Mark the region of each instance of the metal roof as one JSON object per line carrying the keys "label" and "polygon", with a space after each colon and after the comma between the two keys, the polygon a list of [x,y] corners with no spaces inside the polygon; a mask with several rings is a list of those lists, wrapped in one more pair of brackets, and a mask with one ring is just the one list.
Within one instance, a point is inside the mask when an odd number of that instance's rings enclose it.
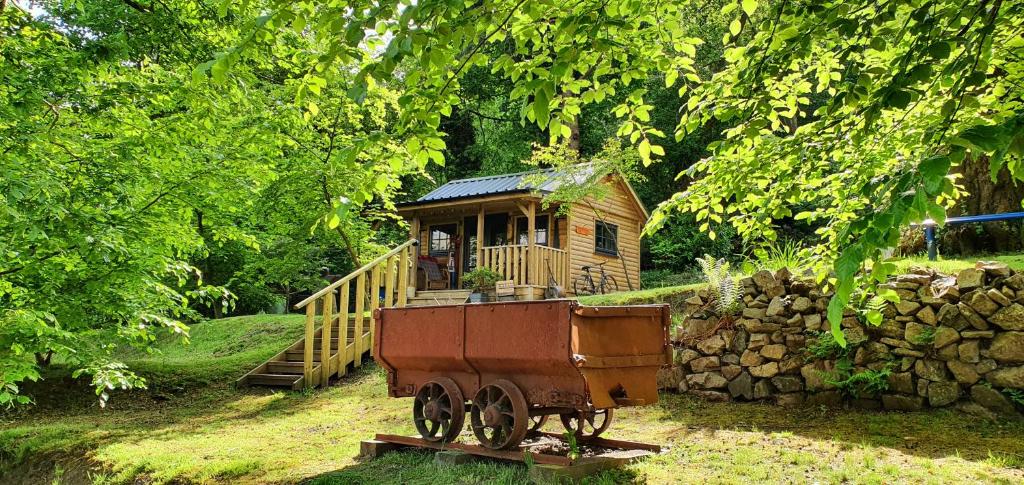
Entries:
{"label": "metal roof", "polygon": [[[413,202],[402,203],[398,205],[407,206],[430,202],[478,197],[501,194],[534,192],[549,193],[560,185],[555,169],[549,168],[508,174],[470,178],[450,181]],[[542,174],[549,175],[542,183],[538,184],[525,183],[525,179],[530,175]]]}

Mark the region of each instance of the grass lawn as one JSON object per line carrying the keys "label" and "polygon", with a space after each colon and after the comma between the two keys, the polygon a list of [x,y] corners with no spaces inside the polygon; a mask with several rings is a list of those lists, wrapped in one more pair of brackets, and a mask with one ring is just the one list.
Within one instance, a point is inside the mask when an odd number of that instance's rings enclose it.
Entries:
{"label": "grass lawn", "polygon": [[[195,325],[190,347],[164,341],[162,355],[136,356],[132,364],[150,374],[152,390],[115,395],[107,410],[100,410],[85,388],[57,375],[35,387],[37,406],[2,417],[0,432],[0,483],[43,483],[57,475],[67,483],[297,483],[521,483],[527,478],[525,465],[489,462],[455,466],[435,466],[429,453],[399,452],[368,463],[354,460],[360,442],[377,432],[412,433],[408,400],[386,398],[383,374],[371,363],[327,389],[303,393],[261,389],[233,390],[227,383],[294,339],[302,327],[301,316],[260,316],[223,319]],[[996,423],[950,411],[911,413],[840,412],[815,408],[784,409],[765,405],[711,404],[685,396],[665,395],[659,405],[620,410],[608,436],[670,445],[667,453],[600,477],[594,482],[684,482],[910,483],[975,481],[1021,483],[1024,479],[1024,422]]]}
{"label": "grass lawn", "polygon": [[936,261],[929,261],[926,256],[918,256],[900,259],[895,261],[898,270],[902,271],[914,266],[923,266],[931,268],[943,273],[954,274],[965,268],[973,268],[977,261],[996,261],[1004,263],[1018,271],[1024,270],[1024,254],[1016,253],[1012,254],[981,255],[968,258],[947,259],[940,256]]}

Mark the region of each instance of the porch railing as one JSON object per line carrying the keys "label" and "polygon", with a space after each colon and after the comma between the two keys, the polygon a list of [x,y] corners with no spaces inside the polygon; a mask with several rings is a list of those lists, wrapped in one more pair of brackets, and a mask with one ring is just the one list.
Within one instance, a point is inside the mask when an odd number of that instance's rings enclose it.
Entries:
{"label": "porch railing", "polygon": [[481,265],[500,273],[506,280],[511,280],[517,285],[547,285],[552,276],[557,284],[565,288],[568,281],[568,256],[566,251],[549,247],[536,245],[531,255],[527,245],[483,246]]}
{"label": "porch railing", "polygon": [[[336,373],[343,376],[348,362],[360,367],[363,354],[373,348],[374,335],[372,315],[377,308],[406,307],[410,263],[415,261],[417,240],[410,239],[344,277],[320,290],[296,305],[296,309],[306,309],[303,368],[304,386],[327,385],[329,378]],[[315,323],[318,310],[321,314],[320,349],[314,349],[316,337]],[[332,338],[336,334],[338,341],[337,350],[332,351]],[[350,298],[354,298],[354,311],[349,314]],[[317,375],[314,369],[319,360],[320,371]],[[355,293],[350,291],[354,281]]]}

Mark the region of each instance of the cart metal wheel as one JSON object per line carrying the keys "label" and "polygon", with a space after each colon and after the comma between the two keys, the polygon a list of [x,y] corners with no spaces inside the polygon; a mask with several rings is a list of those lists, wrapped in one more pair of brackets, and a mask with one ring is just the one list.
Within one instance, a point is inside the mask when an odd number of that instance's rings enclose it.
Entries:
{"label": "cart metal wheel", "polygon": [[579,438],[590,438],[597,437],[609,427],[612,421],[613,415],[612,409],[605,409],[592,412],[585,412],[561,414],[560,418],[565,429]]}
{"label": "cart metal wheel", "polygon": [[528,405],[522,393],[516,385],[506,380],[498,380],[481,388],[477,393],[471,405],[470,416],[473,432],[483,446],[492,449],[505,449],[514,447],[522,441],[527,433],[531,423],[528,413]]}
{"label": "cart metal wheel", "polygon": [[548,415],[541,415],[537,416],[532,416],[529,418],[530,420],[529,432],[536,432],[540,430],[546,423],[549,417]]}
{"label": "cart metal wheel", "polygon": [[413,414],[415,426],[423,439],[433,442],[450,442],[457,438],[462,429],[465,417],[465,401],[461,391],[455,382],[451,378],[441,377],[423,384],[415,396],[413,408]]}

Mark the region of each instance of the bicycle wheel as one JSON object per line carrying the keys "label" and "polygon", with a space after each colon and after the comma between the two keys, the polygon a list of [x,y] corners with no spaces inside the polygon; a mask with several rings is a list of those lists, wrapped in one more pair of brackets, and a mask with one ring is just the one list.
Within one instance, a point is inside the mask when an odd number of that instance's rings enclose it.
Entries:
{"label": "bicycle wheel", "polygon": [[580,275],[573,279],[573,291],[576,296],[587,295],[593,294],[592,287],[592,283],[586,275]]}
{"label": "bicycle wheel", "polygon": [[607,274],[602,281],[600,289],[600,293],[603,294],[610,293],[618,291],[618,285],[613,275]]}

